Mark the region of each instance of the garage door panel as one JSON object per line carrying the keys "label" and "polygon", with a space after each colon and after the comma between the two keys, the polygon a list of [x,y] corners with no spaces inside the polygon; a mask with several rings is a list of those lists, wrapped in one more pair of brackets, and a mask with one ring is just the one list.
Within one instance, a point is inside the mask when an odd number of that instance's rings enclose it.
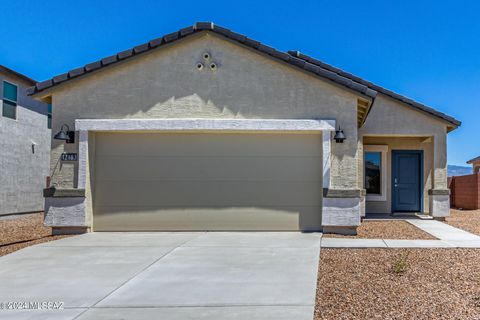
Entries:
{"label": "garage door panel", "polygon": [[185,230],[319,230],[321,226],[322,176],[321,135],[292,134],[190,134],[141,133],[95,133],[95,148],[93,214],[93,229],[98,231]]}
{"label": "garage door panel", "polygon": [[316,182],[292,182],[248,181],[244,182],[234,181],[158,181],[131,181],[125,182],[121,181],[103,181],[96,187],[96,194],[95,203],[99,205],[111,204],[116,205],[148,205],[185,206],[222,206],[291,205],[319,205],[322,190]]}
{"label": "garage door panel", "polygon": [[[179,133],[175,134],[132,133],[98,133],[95,142],[103,147],[96,151],[99,156],[105,155],[116,156],[129,156],[136,155],[166,157],[171,156],[196,156],[200,155],[219,156],[252,156],[256,157],[263,156],[314,156],[321,157],[321,148],[322,142],[321,135],[291,134],[194,134]],[[161,148],[152,147],[161,145]],[[311,147],[316,144],[318,148]]]}
{"label": "garage door panel", "polygon": [[317,230],[321,220],[321,207],[286,207],[270,208],[266,207],[212,208],[163,208],[159,211],[157,206],[146,206],[134,208],[122,206],[118,207],[97,207],[95,226],[95,231],[126,231],[130,230],[143,231],[152,231],[160,229],[170,231],[182,231],[195,229],[208,230]]}
{"label": "garage door panel", "polygon": [[278,181],[318,181],[322,174],[321,158],[315,157],[246,157],[242,156],[236,157],[213,157],[209,156],[199,157],[144,157],[136,156],[128,157],[106,156],[99,156],[96,168],[96,175],[97,181],[104,180],[117,181],[142,180],[140,181],[157,180],[230,180],[255,181],[263,180]]}

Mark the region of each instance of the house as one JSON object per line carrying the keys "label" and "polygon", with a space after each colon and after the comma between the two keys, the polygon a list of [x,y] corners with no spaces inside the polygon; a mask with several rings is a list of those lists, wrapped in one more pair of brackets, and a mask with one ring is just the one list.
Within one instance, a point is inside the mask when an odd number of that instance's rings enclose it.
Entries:
{"label": "house", "polygon": [[50,127],[51,112],[47,104],[33,99],[26,94],[26,89],[37,82],[20,73],[0,65],[0,94],[1,98],[0,133],[0,162],[1,166],[0,183],[0,215],[44,211],[44,200],[42,191],[45,186],[46,178],[49,174],[49,164],[51,132]]}
{"label": "house", "polygon": [[480,156],[475,158],[474,158],[468,161],[467,160],[467,164],[471,164],[472,166],[473,173],[479,173],[480,171]]}
{"label": "house", "polygon": [[[58,139],[52,139],[51,164],[52,188],[46,189],[45,223],[60,232],[165,230],[292,230],[355,233],[364,213],[423,212],[440,219],[449,215],[449,191],[447,187],[446,142],[447,133],[457,128],[461,123],[447,115],[298,52],[280,52],[259,42],[211,23],[199,23],[36,84],[28,91],[34,98],[51,103],[54,107],[53,132]],[[364,174],[366,161],[369,170]]]}

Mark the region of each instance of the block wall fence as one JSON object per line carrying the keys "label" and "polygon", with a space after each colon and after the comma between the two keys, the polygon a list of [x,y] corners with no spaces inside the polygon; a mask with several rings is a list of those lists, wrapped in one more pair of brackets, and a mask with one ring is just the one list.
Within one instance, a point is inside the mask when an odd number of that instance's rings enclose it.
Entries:
{"label": "block wall fence", "polygon": [[448,184],[450,191],[451,189],[450,202],[452,207],[457,208],[473,210],[480,209],[480,173],[476,173],[471,175],[448,177]]}

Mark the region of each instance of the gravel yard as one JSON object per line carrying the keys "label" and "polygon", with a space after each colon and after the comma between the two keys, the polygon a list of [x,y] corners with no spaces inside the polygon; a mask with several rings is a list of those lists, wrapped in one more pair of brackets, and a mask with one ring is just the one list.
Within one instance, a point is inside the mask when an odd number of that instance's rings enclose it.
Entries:
{"label": "gravel yard", "polygon": [[[480,319],[480,250],[476,249],[322,249],[320,261],[315,314],[316,319]],[[397,272],[393,271],[395,265]]]}
{"label": "gravel yard", "polygon": [[446,223],[450,225],[478,235],[480,235],[480,210],[463,210],[451,209],[451,216],[446,218]]}
{"label": "gravel yard", "polygon": [[382,221],[364,220],[359,228],[358,227],[356,236],[346,236],[334,234],[324,234],[323,237],[332,238],[359,238],[382,239],[407,239],[434,240],[436,238],[407,222],[399,220],[388,220]]}
{"label": "gravel yard", "polygon": [[30,214],[19,217],[3,217],[0,221],[0,256],[2,256],[15,251],[35,244],[55,240],[67,236],[53,236],[51,228],[43,226],[43,213],[37,213],[35,214]]}

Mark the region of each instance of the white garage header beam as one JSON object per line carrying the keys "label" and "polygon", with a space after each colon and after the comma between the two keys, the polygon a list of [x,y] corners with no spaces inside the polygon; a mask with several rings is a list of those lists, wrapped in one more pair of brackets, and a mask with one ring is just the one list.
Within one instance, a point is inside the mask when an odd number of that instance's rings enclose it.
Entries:
{"label": "white garage header beam", "polygon": [[79,131],[210,131],[214,132],[219,131],[232,131],[234,132],[251,131],[299,132],[335,131],[335,120],[297,119],[77,119],[75,122],[75,129]]}

